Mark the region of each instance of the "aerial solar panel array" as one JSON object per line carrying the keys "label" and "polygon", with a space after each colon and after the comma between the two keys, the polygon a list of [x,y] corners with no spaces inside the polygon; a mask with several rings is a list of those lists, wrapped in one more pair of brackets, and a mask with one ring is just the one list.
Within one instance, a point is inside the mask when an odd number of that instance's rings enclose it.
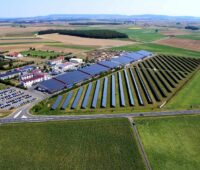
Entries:
{"label": "aerial solar panel array", "polygon": [[92,88],[92,84],[91,82],[88,86],[87,90],[85,94],[84,99],[82,103],[82,108],[85,109],[86,109],[88,102],[91,92]]}
{"label": "aerial solar panel array", "polygon": [[117,68],[121,66],[124,66],[133,62],[140,60],[144,58],[148,55],[152,55],[152,53],[147,51],[141,50],[141,51],[129,53],[125,53],[122,55],[118,57],[113,58],[110,60],[102,61],[92,65],[81,68],[77,70],[65,73],[57,76],[52,79],[43,82],[38,85],[39,89],[43,89],[51,93],[57,92],[62,90],[66,88],[70,88],[74,85],[91,79],[92,77],[100,75],[102,73],[107,72],[112,69]]}
{"label": "aerial solar panel array", "polygon": [[109,71],[110,69],[104,66],[97,64],[92,64],[92,65],[85,67],[79,69],[79,71],[80,71],[87,74],[93,76],[101,74],[100,73]]}
{"label": "aerial solar panel array", "polygon": [[83,91],[83,87],[80,87],[77,93],[75,98],[71,107],[72,109],[76,109],[76,108],[78,104]]}
{"label": "aerial solar panel array", "polygon": [[108,83],[108,77],[105,77],[104,80],[103,92],[102,103],[103,104],[101,104],[103,108],[106,108],[107,99],[107,95]]}
{"label": "aerial solar panel array", "polygon": [[122,81],[121,72],[118,72],[119,88],[120,86],[119,90],[120,94],[120,103],[123,108],[125,105],[125,99],[123,85]]}
{"label": "aerial solar panel array", "polygon": [[115,75],[113,74],[111,78],[112,79],[111,82],[112,87],[111,92],[112,93],[111,96],[112,96],[111,99],[111,107],[116,107],[116,102],[115,93],[116,95],[115,90]]}
{"label": "aerial solar panel array", "polygon": [[56,100],[54,104],[52,106],[52,110],[58,109],[57,108],[60,103],[62,99],[62,95],[59,95]]}
{"label": "aerial solar panel array", "polygon": [[61,108],[64,109],[66,109],[69,104],[70,101],[73,95],[73,92],[70,92],[67,96]]}
{"label": "aerial solar panel array", "polygon": [[97,104],[98,97],[99,93],[100,85],[100,80],[98,80],[96,84],[95,92],[94,95],[92,103],[92,108],[96,108]]}

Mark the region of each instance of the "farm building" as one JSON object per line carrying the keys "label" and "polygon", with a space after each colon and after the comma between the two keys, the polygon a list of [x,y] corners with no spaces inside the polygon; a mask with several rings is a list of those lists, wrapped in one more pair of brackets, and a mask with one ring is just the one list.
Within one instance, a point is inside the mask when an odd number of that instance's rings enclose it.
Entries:
{"label": "farm building", "polygon": [[66,62],[64,63],[63,63],[57,66],[58,69],[62,72],[64,72],[68,70],[72,70],[76,69],[76,65],[77,66],[80,64],[70,62]]}
{"label": "farm building", "polygon": [[83,59],[75,58],[71,58],[69,61],[73,63],[79,63],[79,64],[83,63]]}
{"label": "farm building", "polygon": [[64,56],[61,56],[53,60],[49,60],[48,63],[50,66],[59,65],[57,64],[62,64],[64,60]]}
{"label": "farm building", "polygon": [[3,80],[9,79],[17,77],[21,74],[21,72],[17,70],[12,70],[14,71],[9,71],[5,73],[1,74],[0,75],[0,79]]}

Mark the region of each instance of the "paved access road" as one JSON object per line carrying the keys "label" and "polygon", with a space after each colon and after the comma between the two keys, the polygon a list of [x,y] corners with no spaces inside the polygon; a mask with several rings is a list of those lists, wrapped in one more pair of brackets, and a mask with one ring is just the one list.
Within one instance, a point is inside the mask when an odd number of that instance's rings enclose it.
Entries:
{"label": "paved access road", "polygon": [[16,123],[31,122],[39,122],[56,121],[73,120],[77,120],[96,119],[115,118],[120,118],[139,117],[158,116],[183,115],[200,114],[200,110],[192,110],[176,111],[172,111],[154,112],[136,113],[132,113],[126,114],[128,113],[120,114],[104,114],[86,115],[81,115],[63,116],[34,116],[27,113],[29,106],[26,106],[23,110],[19,111],[19,115],[22,115],[20,116],[14,117],[17,115],[12,115],[12,116],[0,119],[0,124]]}

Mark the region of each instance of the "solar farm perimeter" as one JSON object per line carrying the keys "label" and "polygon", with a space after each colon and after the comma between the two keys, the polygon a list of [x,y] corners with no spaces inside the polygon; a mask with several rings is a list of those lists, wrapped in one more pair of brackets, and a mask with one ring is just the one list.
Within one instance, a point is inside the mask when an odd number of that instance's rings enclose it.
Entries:
{"label": "solar farm perimeter", "polygon": [[200,63],[200,59],[187,58],[163,55],[158,55],[130,65],[122,70],[113,72],[102,78],[91,82],[73,90],[58,96],[55,96],[35,106],[32,110],[35,114],[45,114],[52,115],[61,114],[106,113],[122,113],[138,111],[143,111],[157,109],[161,107],[175,95],[177,91],[181,89],[184,84],[187,83],[194,74],[199,69]]}

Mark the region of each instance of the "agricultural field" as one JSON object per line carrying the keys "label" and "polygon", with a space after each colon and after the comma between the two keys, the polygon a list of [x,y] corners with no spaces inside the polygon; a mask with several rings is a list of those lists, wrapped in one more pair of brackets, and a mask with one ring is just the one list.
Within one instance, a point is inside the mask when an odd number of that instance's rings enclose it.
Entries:
{"label": "agricultural field", "polygon": [[133,44],[135,43],[131,41],[118,40],[104,39],[87,38],[72,36],[66,35],[52,34],[46,35],[39,35],[38,37],[45,39],[47,41],[52,41],[52,40],[63,43],[66,45],[72,45],[82,46],[99,47],[110,47],[121,46]]}
{"label": "agricultural field", "polygon": [[200,32],[196,32],[198,33],[194,33],[186,35],[179,35],[175,37],[179,38],[187,39],[196,40],[200,40]]}
{"label": "agricultural field", "polygon": [[165,38],[165,36],[161,34],[160,33],[155,31],[157,29],[142,29],[144,28],[139,29],[125,28],[127,29],[122,29],[116,30],[122,33],[124,33],[128,35],[131,40],[134,40],[140,42],[150,42],[164,38]]}
{"label": "agricultural field", "polygon": [[200,71],[198,71],[194,77],[179,93],[166,105],[166,109],[178,109],[176,108],[183,109],[199,109],[200,107],[200,88]]}
{"label": "agricultural field", "polygon": [[152,168],[152,169],[157,170],[195,170],[200,169],[200,154],[199,156],[200,149],[199,145],[200,137],[200,126],[199,122],[200,120],[200,116],[179,116],[175,117],[146,118],[141,118],[135,119],[136,125],[143,144]]}
{"label": "agricultural field", "polygon": [[152,51],[152,52],[160,54],[173,55],[179,56],[192,57],[200,58],[200,52],[189,50],[173,47],[168,46],[164,45],[157,44],[151,43],[145,43],[143,44],[139,44],[124,46],[112,48],[115,50],[128,51],[136,51],[144,49],[142,50]]}
{"label": "agricultural field", "polygon": [[200,52],[200,40],[194,40],[174,38],[167,38],[169,39],[165,39],[156,41],[156,43],[163,45],[171,46],[174,47],[186,49]]}
{"label": "agricultural field", "polygon": [[21,170],[32,169],[75,169],[77,170],[108,169],[134,169],[145,170],[145,166],[139,151],[136,140],[132,131],[129,121],[126,119],[107,119],[101,120],[70,121],[64,122],[32,123],[24,124],[15,124],[1,125],[0,132],[0,141],[1,145],[0,150],[1,154],[0,159],[0,169],[17,169]]}
{"label": "agricultural field", "polygon": [[74,90],[70,91],[46,100],[33,107],[31,111],[35,114],[57,115],[64,114],[88,114],[96,113],[94,114],[103,113],[121,113],[159,109],[161,107],[180,89],[199,68],[200,60],[195,59],[162,55],[158,55],[138,63],[133,66],[132,65],[125,69],[110,74],[105,77],[99,79]]}

